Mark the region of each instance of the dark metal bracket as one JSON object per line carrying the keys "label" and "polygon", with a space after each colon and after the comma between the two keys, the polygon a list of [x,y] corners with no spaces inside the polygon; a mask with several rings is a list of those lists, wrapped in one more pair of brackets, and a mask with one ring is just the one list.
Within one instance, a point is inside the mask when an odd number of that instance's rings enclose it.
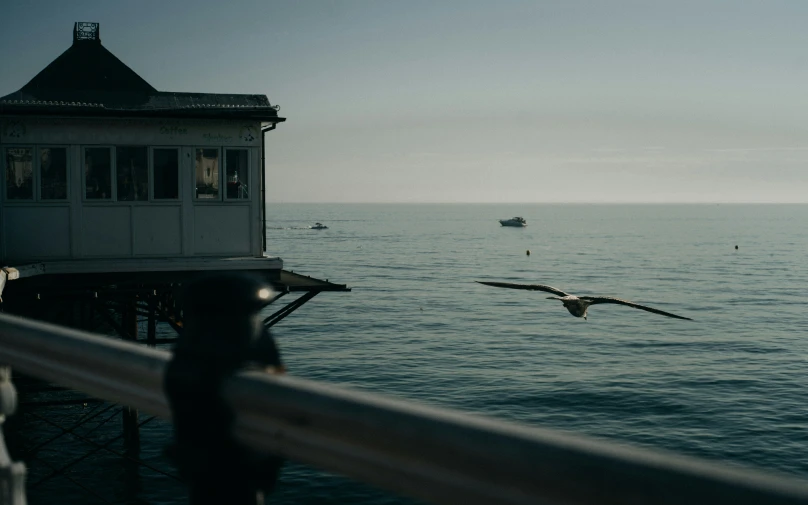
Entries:
{"label": "dark metal bracket", "polygon": [[[301,307],[315,296],[321,292],[320,290],[313,290],[305,292],[303,296],[279,309],[274,313],[263,320],[263,324],[266,328],[270,328]],[[287,293],[288,292],[282,292],[273,299],[273,302]]]}

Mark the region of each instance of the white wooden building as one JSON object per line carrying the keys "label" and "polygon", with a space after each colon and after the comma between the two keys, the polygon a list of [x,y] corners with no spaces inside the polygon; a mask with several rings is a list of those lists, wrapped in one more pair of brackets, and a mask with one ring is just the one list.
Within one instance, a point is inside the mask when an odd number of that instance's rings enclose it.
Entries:
{"label": "white wooden building", "polygon": [[[284,285],[311,286],[314,280],[304,282],[289,273],[281,280],[282,259],[266,256],[265,216],[264,135],[284,120],[265,95],[159,92],[101,45],[98,23],[75,23],[72,45],[21,89],[0,98],[0,268],[0,296],[6,280],[45,274],[94,274],[176,272],[211,270],[255,270]],[[346,287],[323,283],[313,288],[340,290]]]}
{"label": "white wooden building", "polygon": [[[159,92],[101,45],[98,23],[75,23],[73,45],[19,90],[0,99],[0,266],[46,262],[76,271],[156,264],[155,259],[195,258],[187,264],[201,266],[200,258],[261,258],[265,268],[264,203],[263,134],[283,121],[265,95],[247,95]],[[114,260],[143,259],[125,266]],[[272,266],[280,269],[279,259]]]}

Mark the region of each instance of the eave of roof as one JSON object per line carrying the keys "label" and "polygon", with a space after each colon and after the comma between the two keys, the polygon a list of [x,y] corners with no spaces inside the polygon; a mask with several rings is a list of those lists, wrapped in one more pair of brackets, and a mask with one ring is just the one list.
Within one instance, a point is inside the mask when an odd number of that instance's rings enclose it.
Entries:
{"label": "eave of roof", "polygon": [[246,95],[156,92],[135,102],[130,95],[125,100],[110,93],[100,93],[95,97],[105,101],[55,100],[44,100],[20,91],[0,98],[0,115],[12,114],[27,115],[31,114],[44,115],[56,115],[70,114],[105,117],[116,116],[168,117],[208,117],[215,118],[254,119],[279,122],[284,120],[278,116],[278,107],[270,105],[266,95]]}
{"label": "eave of roof", "polygon": [[280,117],[273,110],[272,113],[262,110],[236,109],[218,109],[154,110],[129,110],[107,109],[96,107],[87,107],[67,105],[45,106],[7,107],[0,103],[0,117],[5,116],[57,116],[111,118],[137,118],[192,119],[216,119],[251,120],[278,123],[285,122],[286,118]]}

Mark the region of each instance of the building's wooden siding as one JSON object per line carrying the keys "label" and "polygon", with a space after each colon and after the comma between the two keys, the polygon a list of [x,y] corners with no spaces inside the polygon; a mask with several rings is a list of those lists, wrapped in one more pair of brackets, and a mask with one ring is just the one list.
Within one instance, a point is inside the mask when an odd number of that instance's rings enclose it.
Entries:
{"label": "building's wooden siding", "polygon": [[[7,263],[52,259],[259,255],[263,254],[260,206],[261,158],[260,123],[245,121],[52,118],[2,117],[0,123],[0,259]],[[162,146],[179,148],[179,200],[139,201],[116,201],[86,200],[82,149],[87,146]],[[59,202],[6,200],[5,148],[13,146],[29,147],[58,146],[68,148],[68,200]],[[227,148],[248,149],[249,155],[248,200],[195,200],[195,148],[220,148],[220,162]],[[222,194],[226,189],[225,175],[218,191]]]}

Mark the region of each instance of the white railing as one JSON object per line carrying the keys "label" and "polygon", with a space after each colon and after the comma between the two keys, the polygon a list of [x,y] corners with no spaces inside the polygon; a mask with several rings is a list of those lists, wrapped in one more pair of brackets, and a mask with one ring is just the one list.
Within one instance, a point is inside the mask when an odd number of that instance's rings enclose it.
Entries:
{"label": "white railing", "polygon": [[[808,504],[808,483],[797,479],[730,467],[661,452],[637,449],[601,441],[350,390],[286,376],[272,376],[256,372],[241,372],[225,382],[223,396],[236,412],[235,435],[238,441],[263,452],[276,454],[435,503],[456,504],[734,504]],[[48,324],[0,314],[0,361],[21,371],[108,400],[130,406],[168,420],[172,412],[163,390],[163,376],[172,353]]]}

